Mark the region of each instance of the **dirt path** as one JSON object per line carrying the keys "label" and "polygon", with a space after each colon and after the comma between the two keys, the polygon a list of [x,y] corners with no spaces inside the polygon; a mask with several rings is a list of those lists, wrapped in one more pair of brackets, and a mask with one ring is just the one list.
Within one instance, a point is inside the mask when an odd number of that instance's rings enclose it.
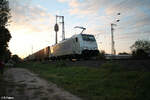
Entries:
{"label": "dirt path", "polygon": [[68,92],[65,91],[57,87],[55,84],[51,83],[48,82],[40,78],[35,74],[32,73],[26,69],[20,68],[11,68],[7,70],[4,75],[5,79],[5,82],[6,80],[8,84],[9,83],[7,87],[7,92],[6,92],[8,96],[13,96],[14,98],[14,100],[81,100],[80,98],[73,95]]}

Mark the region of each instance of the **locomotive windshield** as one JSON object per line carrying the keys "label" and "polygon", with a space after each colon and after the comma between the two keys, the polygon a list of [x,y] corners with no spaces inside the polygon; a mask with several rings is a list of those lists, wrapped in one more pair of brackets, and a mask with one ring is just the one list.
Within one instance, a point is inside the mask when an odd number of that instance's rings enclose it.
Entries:
{"label": "locomotive windshield", "polygon": [[83,34],[82,33],[82,37],[84,41],[95,41],[95,37],[93,35]]}

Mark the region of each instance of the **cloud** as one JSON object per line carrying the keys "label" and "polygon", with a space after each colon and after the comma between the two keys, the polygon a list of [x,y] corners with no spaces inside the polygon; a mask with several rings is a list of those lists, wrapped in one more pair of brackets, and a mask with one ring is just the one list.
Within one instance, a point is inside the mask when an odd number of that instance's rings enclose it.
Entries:
{"label": "cloud", "polygon": [[121,12],[127,15],[131,13],[133,13],[133,11],[135,11],[140,10],[138,9],[145,7],[143,8],[150,9],[149,5],[150,3],[150,1],[148,0],[133,0],[135,1],[129,0],[121,0],[123,1],[120,0],[121,1],[116,3],[116,4],[109,6],[111,7],[106,8],[106,10],[105,10],[107,14],[111,14],[119,12]]}
{"label": "cloud", "polygon": [[[12,25],[14,29],[14,25],[17,29],[18,26],[19,29],[22,28],[32,31],[37,32],[42,32],[46,27],[48,30],[48,26],[52,24],[50,23],[54,23],[54,16],[47,12],[45,8],[41,7],[40,5],[34,6],[27,3],[25,3],[21,1],[14,0],[10,2],[10,4],[12,17],[11,21],[12,19],[11,27]],[[28,1],[30,0],[26,0]]]}
{"label": "cloud", "polygon": [[51,43],[50,41],[49,44],[49,45],[53,43],[54,39],[50,37],[54,37],[53,30],[53,26],[55,22],[55,16],[48,12],[47,9],[39,5],[32,5],[31,1],[29,0],[23,1],[25,0],[10,0],[9,3],[11,10],[11,14],[12,16],[11,21],[12,21],[8,27],[11,33],[12,37],[12,38],[9,44],[10,49],[14,55],[15,54],[18,53],[19,55],[19,56],[23,57],[27,56],[27,54],[31,53],[31,45],[35,46],[34,47],[34,52],[47,46],[48,44],[46,41],[51,39]]}
{"label": "cloud", "polygon": [[95,14],[97,11],[98,10],[96,4],[95,6],[91,6],[93,2],[90,2],[86,1],[89,3],[84,3],[86,2],[82,3],[76,0],[72,0],[69,2],[69,6],[72,8],[69,10],[70,14],[74,14],[81,15],[79,14],[85,15],[92,14],[90,13]]}
{"label": "cloud", "polygon": [[70,9],[68,10],[70,14],[79,14],[77,15],[82,14],[86,15],[90,13],[95,12],[94,9],[95,11],[96,6],[89,6],[93,4],[90,3],[92,3],[96,0],[92,0],[92,2],[89,0],[88,0],[85,2],[81,2],[78,0],[58,0],[58,1],[63,3],[66,2],[67,2],[70,7]]}
{"label": "cloud", "polygon": [[70,0],[68,0],[57,0],[60,2],[66,2]]}

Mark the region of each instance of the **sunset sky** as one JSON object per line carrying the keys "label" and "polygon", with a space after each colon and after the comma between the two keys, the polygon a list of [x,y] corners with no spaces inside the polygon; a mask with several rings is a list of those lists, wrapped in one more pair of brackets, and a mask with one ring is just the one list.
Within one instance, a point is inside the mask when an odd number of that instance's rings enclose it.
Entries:
{"label": "sunset sky", "polygon": [[[98,44],[99,50],[104,50],[109,54],[111,50],[111,42],[110,23],[115,23],[116,19],[120,19],[120,22],[116,23],[117,25],[114,32],[115,46],[117,52],[130,52],[130,46],[137,40],[141,39],[150,40],[150,0],[9,0],[11,11],[11,23],[8,27],[11,33],[12,37],[9,43],[9,48],[13,54],[17,54],[23,58],[27,56],[33,52],[35,52],[47,46],[52,46],[55,42],[55,31],[54,33],[55,18],[56,14],[59,15],[63,15],[65,18],[65,34],[67,38],[71,37],[71,36],[80,32],[80,29],[75,29],[72,27],[78,26],[82,26],[87,29],[84,33],[92,34],[95,35]],[[61,41],[61,29],[58,34],[59,41]],[[119,17],[117,13],[122,13]]]}

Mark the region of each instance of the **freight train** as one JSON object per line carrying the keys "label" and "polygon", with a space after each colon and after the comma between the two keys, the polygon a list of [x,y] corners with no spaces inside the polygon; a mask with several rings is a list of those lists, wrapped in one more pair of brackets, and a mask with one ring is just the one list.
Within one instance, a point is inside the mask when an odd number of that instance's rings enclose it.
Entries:
{"label": "freight train", "polygon": [[79,33],[81,34],[76,34],[74,35],[70,38],[64,40],[57,44],[50,46],[47,47],[30,55],[25,59],[28,60],[45,60],[52,59],[50,60],[66,59],[75,59],[86,58],[94,56],[96,56],[99,52],[96,41],[94,35],[89,34],[85,34]]}

